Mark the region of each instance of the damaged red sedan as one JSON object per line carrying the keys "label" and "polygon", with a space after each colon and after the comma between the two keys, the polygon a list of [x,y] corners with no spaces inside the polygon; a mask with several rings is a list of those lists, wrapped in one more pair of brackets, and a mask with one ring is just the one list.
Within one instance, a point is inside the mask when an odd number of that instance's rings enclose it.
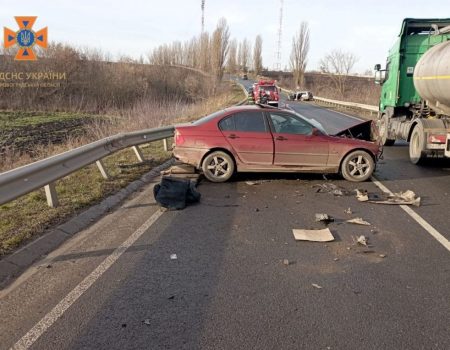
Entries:
{"label": "damaged red sedan", "polygon": [[255,105],[234,107],[219,111],[190,124],[176,126],[174,156],[180,160],[202,170],[206,178],[213,182],[225,182],[236,172],[300,172],[323,173],[341,173],[346,180],[356,182],[368,180],[372,174],[381,151],[379,144],[371,141],[371,122],[364,122],[333,135],[328,135],[316,121],[304,117],[290,110]]}

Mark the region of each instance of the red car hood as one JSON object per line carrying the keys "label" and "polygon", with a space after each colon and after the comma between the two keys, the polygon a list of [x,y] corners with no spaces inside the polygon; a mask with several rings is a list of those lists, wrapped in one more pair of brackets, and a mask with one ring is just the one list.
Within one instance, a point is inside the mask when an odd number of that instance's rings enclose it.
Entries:
{"label": "red car hood", "polygon": [[373,121],[365,121],[363,122],[344,129],[336,133],[332,136],[344,137],[363,140],[368,141],[375,141],[378,139],[377,130]]}

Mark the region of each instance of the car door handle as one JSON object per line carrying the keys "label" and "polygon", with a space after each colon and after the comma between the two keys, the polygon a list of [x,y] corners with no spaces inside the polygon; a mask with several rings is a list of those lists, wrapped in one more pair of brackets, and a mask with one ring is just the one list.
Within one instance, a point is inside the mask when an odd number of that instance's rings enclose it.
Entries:
{"label": "car door handle", "polygon": [[276,140],[283,141],[288,140],[288,139],[282,136],[278,136],[277,138],[276,136]]}
{"label": "car door handle", "polygon": [[234,134],[232,134],[227,137],[233,139],[239,138],[240,137]]}

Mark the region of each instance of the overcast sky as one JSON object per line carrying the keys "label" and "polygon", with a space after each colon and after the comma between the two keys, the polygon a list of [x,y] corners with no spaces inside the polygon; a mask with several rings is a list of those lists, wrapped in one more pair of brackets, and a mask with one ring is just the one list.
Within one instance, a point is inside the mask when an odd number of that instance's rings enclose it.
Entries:
{"label": "overcast sky", "polygon": [[[65,42],[78,46],[86,46],[99,48],[116,56],[127,55],[138,58],[157,45],[177,40],[184,41],[199,33],[201,28],[201,0],[173,0],[169,1],[141,0],[42,0],[26,1],[26,7],[22,1],[0,0],[0,25],[17,30],[13,16],[34,15],[38,16],[34,30],[49,26],[49,40]],[[354,70],[361,73],[379,63],[384,63],[388,50],[399,33],[402,19],[406,17],[414,17],[419,18],[450,17],[450,0],[437,0],[430,2],[419,0],[398,1],[392,0],[371,1],[367,0],[354,1],[342,0],[284,0],[284,10],[282,34],[282,67],[288,66],[292,38],[302,21],[308,21],[311,32],[311,43],[308,70],[318,69],[320,58],[333,49],[338,48],[354,53],[359,59]],[[205,11],[205,26],[207,31],[212,31],[220,17],[226,17],[232,36],[240,40],[246,37],[253,43],[257,33],[263,36],[263,65],[272,68],[274,64],[279,17],[280,0],[206,0]]]}

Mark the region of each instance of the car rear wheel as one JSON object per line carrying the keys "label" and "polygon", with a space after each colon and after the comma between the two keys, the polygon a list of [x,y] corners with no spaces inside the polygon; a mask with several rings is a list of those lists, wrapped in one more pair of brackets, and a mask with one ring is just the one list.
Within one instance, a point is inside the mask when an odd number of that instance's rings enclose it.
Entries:
{"label": "car rear wheel", "polygon": [[226,153],[222,151],[214,151],[206,156],[202,164],[202,169],[205,176],[209,181],[214,182],[224,182],[230,179],[234,172],[235,168],[234,162],[231,156]]}
{"label": "car rear wheel", "polygon": [[341,170],[343,177],[348,181],[356,182],[360,182],[365,181],[370,178],[375,168],[375,163],[371,155],[365,151],[359,150],[350,153],[345,157],[342,163]]}

